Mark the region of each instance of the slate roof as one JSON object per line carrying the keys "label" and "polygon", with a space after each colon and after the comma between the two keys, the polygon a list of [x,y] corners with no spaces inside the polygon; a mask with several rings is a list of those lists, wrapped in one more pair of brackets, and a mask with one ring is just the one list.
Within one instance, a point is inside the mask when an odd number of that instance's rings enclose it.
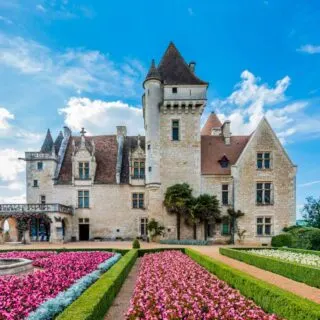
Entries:
{"label": "slate roof", "polygon": [[[231,174],[231,165],[234,165],[237,161],[242,152],[250,138],[250,136],[232,136],[230,145],[225,144],[223,136],[217,136],[201,135],[201,173],[204,175],[214,174],[221,175],[226,175]],[[228,168],[222,168],[219,162],[224,156],[226,156],[230,162]]]}
{"label": "slate roof", "polygon": [[170,43],[159,64],[158,68],[157,68],[161,76],[161,78],[164,84],[171,85],[208,85],[208,83],[203,81],[196,76],[190,69],[188,65],[185,61],[176,47],[172,41]]}
{"label": "slate roof", "polygon": [[[95,183],[108,184],[116,184],[116,173],[117,153],[118,147],[116,135],[102,135],[100,136],[86,136],[86,146],[90,147],[91,145],[90,141],[93,140],[95,144],[95,154],[97,166],[96,171],[95,180],[94,178]],[[69,141],[66,152],[58,178],[57,183],[64,184],[70,184],[72,181],[72,140],[74,140],[77,147],[80,143],[80,136],[72,136]],[[122,166],[120,179],[120,183],[129,183],[129,158],[130,150],[137,146],[137,137],[131,136],[126,137],[124,142]],[[145,138],[140,136],[141,143],[141,147],[144,148]]]}
{"label": "slate roof", "polygon": [[159,72],[155,65],[155,62],[153,58],[152,61],[152,62],[149,70],[147,75],[145,79],[145,81],[147,80],[154,79],[161,80],[161,77]]}
{"label": "slate roof", "polygon": [[64,137],[62,133],[62,131],[60,131],[59,134],[56,139],[54,143],[56,155],[57,153],[58,155],[60,147]]}
{"label": "slate roof", "polygon": [[50,131],[48,128],[47,133],[45,139],[42,146],[40,150],[40,152],[45,153],[50,153],[52,152],[52,148],[54,143],[53,142],[52,136]]}
{"label": "slate roof", "polygon": [[212,131],[213,128],[217,128],[217,127],[221,128],[222,124],[220,120],[217,115],[213,112],[209,115],[209,116],[206,122],[201,131],[201,135],[211,135]]}

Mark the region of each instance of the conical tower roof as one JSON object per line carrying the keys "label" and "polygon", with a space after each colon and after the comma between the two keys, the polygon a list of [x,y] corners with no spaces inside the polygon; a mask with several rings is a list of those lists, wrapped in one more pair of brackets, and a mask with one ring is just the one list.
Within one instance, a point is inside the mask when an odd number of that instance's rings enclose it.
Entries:
{"label": "conical tower roof", "polygon": [[151,65],[149,69],[148,73],[145,79],[145,81],[152,79],[156,79],[161,81],[161,77],[159,72],[156,66],[155,65],[155,61],[156,60],[152,59]]}
{"label": "conical tower roof", "polygon": [[212,129],[215,128],[220,128],[222,125],[221,121],[215,113],[216,112],[211,112],[211,113],[208,118],[206,122],[201,131],[201,135],[211,135],[212,133]]}
{"label": "conical tower roof", "polygon": [[53,141],[50,130],[48,128],[47,133],[45,139],[41,148],[40,152],[45,153],[50,153],[52,152],[53,142]]}
{"label": "conical tower roof", "polygon": [[196,76],[189,66],[185,61],[176,47],[171,41],[159,64],[158,69],[160,73],[163,83],[169,85],[185,85],[183,84],[192,85],[208,85],[208,83],[203,81]]}

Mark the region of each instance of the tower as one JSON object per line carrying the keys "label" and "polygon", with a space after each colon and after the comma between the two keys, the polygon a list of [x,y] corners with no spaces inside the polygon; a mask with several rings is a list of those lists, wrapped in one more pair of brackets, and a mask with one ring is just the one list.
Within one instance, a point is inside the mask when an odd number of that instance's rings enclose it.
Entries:
{"label": "tower", "polygon": [[[201,150],[200,119],[206,103],[206,95],[208,83],[201,80],[195,75],[195,61],[187,64],[174,44],[171,42],[157,67],[153,60],[144,83],[143,107],[146,136],[146,165],[147,169],[146,182],[149,198],[148,210],[149,216],[163,223],[167,230],[167,238],[176,238],[175,224],[175,217],[168,215],[162,203],[167,188],[177,183],[189,183],[196,197],[200,192],[201,186]],[[189,237],[188,231],[181,232],[181,236],[185,238]]]}

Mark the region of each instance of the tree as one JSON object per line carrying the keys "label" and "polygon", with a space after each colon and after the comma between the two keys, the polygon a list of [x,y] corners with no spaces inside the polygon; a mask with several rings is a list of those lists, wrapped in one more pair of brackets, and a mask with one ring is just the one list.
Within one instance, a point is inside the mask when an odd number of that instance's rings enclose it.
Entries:
{"label": "tree", "polygon": [[[232,245],[233,244],[235,243],[235,233],[236,233],[238,228],[237,223],[237,219],[245,214],[243,212],[239,210],[235,211],[235,210],[230,208],[230,209],[227,210],[229,216],[231,221],[231,237],[230,241]],[[245,231],[244,232],[245,234]]]}
{"label": "tree", "polygon": [[319,199],[315,199],[315,198],[311,196],[306,198],[307,203],[304,206],[302,210],[303,213],[303,217],[306,221],[308,225],[309,226],[317,228],[320,228],[320,197]]}
{"label": "tree", "polygon": [[158,236],[160,236],[164,234],[164,230],[165,228],[157,221],[153,218],[148,222],[147,228],[150,234],[152,240]]}
{"label": "tree", "polygon": [[188,203],[187,205],[189,209],[188,214],[186,217],[186,222],[187,224],[192,226],[193,228],[193,239],[196,240],[197,238],[197,225],[200,221],[200,218],[199,213],[196,209],[197,205],[197,202],[198,198],[192,197]]}
{"label": "tree", "polygon": [[207,194],[203,194],[194,200],[191,212],[192,212],[195,218],[198,219],[204,223],[204,229],[205,239],[207,239],[207,227],[209,222],[215,222],[220,219],[221,219],[220,214],[220,205],[218,200],[216,196]]}
{"label": "tree", "polygon": [[177,215],[176,216],[177,239],[180,240],[180,233],[181,215],[186,217],[190,209],[190,202],[192,198],[192,190],[188,184],[184,183],[182,184],[176,184],[167,188],[164,199],[164,205],[169,213]]}

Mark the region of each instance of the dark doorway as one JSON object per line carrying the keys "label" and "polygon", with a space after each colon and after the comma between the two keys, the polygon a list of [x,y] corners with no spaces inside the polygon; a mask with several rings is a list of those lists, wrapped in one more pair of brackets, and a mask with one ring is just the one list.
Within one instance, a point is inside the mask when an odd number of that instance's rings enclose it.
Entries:
{"label": "dark doorway", "polygon": [[79,240],[82,241],[88,241],[89,239],[89,224],[79,224]]}

